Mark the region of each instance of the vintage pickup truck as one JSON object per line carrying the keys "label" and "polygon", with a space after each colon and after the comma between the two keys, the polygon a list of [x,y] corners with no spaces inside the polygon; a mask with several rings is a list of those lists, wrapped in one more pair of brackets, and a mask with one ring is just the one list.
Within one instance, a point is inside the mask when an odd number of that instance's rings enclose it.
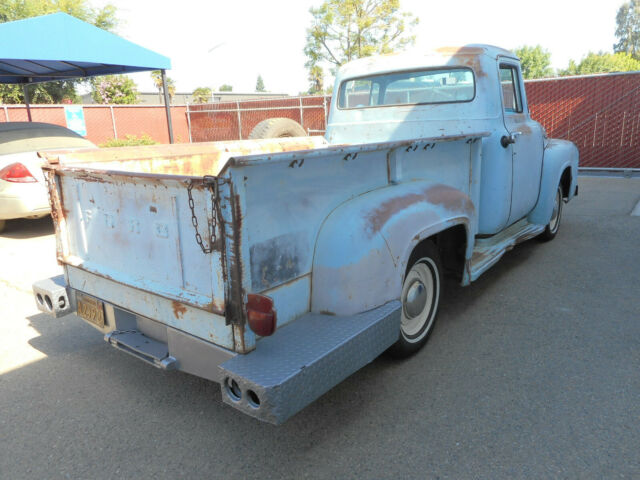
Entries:
{"label": "vintage pickup truck", "polygon": [[563,204],[577,194],[578,151],[571,142],[548,139],[540,125],[530,118],[518,57],[505,50],[479,44],[424,53],[364,58],[343,66],[337,75],[326,136],[44,153],[57,242],[57,256],[65,275],[33,284],[37,307],[55,317],[75,313],[102,332],[107,343],[157,367],[184,371],[221,383],[223,401],[256,418],[279,424],[385,351],[407,357],[421,347],[431,333],[442,297],[443,275],[451,275],[464,286],[475,280],[516,244],[535,237],[550,241],[558,232]]}

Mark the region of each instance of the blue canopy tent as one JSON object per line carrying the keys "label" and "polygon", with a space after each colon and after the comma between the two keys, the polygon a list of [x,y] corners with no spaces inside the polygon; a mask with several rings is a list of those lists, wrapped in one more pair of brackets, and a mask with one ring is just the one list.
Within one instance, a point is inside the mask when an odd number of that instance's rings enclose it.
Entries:
{"label": "blue canopy tent", "polygon": [[28,85],[34,83],[94,76],[129,73],[141,71],[160,70],[162,75],[164,98],[170,142],[173,143],[173,135],[168,92],[166,86],[166,70],[171,68],[170,60],[166,57],[144,48],[106,31],[75,18],[65,13],[57,13],[48,15],[0,24],[0,83],[11,84],[22,84],[30,122]]}

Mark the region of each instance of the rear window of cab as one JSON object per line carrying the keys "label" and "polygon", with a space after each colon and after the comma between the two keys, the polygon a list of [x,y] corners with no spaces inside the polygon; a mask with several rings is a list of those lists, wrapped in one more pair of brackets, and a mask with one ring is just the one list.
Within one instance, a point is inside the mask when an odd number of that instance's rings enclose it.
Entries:
{"label": "rear window of cab", "polygon": [[351,109],[386,106],[455,103],[472,101],[475,97],[475,78],[472,70],[468,68],[460,68],[440,67],[435,69],[401,72],[396,72],[349,79],[342,82],[339,89],[338,108],[343,109]]}

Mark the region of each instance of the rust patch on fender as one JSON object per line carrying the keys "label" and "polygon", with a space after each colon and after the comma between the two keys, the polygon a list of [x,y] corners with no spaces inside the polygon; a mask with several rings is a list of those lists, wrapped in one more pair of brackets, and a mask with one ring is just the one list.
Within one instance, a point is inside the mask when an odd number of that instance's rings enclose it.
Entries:
{"label": "rust patch on fender", "polygon": [[474,211],[474,206],[470,199],[461,191],[445,185],[436,185],[425,190],[425,197],[427,202],[431,204],[441,206],[447,210],[452,211]]}
{"label": "rust patch on fender", "polygon": [[173,302],[172,300],[172,308],[174,316],[177,319],[182,319],[187,310],[185,306],[181,303],[174,300]]}
{"label": "rust patch on fender", "polygon": [[410,193],[403,196],[393,198],[386,201],[366,216],[370,230],[371,237],[374,233],[378,233],[391,217],[400,211],[416,203],[423,202],[425,201],[425,196],[417,193]]}
{"label": "rust patch on fender", "polygon": [[368,232],[370,236],[379,232],[388,221],[397,213],[417,203],[423,202],[431,205],[443,207],[446,210],[456,212],[474,211],[474,206],[470,199],[462,192],[454,188],[444,185],[436,185],[425,189],[420,193],[410,193],[387,200],[366,216],[368,224]]}

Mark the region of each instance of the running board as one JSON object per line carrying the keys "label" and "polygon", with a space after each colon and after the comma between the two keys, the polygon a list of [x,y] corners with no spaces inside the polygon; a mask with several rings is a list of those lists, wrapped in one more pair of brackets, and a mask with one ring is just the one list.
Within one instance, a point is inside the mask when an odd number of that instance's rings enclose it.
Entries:
{"label": "running board", "polygon": [[489,238],[481,239],[476,239],[476,243],[470,263],[470,267],[468,270],[468,281],[474,281],[483,273],[491,267],[508,251],[518,244],[535,237],[544,231],[545,225],[532,224],[523,219],[501,232]]}
{"label": "running board", "polygon": [[106,334],[104,340],[116,348],[158,368],[165,370],[173,370],[177,367],[177,362],[175,358],[169,355],[167,344],[154,340],[137,330],[120,331],[116,330]]}

